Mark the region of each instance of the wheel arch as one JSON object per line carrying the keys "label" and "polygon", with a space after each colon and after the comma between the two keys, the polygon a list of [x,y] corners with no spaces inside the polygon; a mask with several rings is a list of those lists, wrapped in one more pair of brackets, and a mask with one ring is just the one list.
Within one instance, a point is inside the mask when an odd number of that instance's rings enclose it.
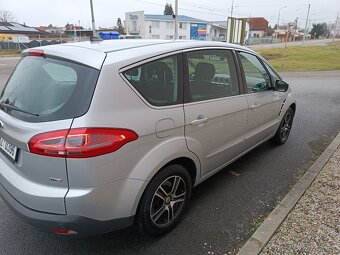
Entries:
{"label": "wheel arch", "polygon": [[[141,191],[139,195],[136,199],[134,209],[135,215],[137,215],[140,207],[143,196],[144,195],[147,188],[152,179],[159,173],[168,166],[173,165],[180,165],[184,167],[188,172],[191,179],[192,185],[193,188],[199,175],[198,170],[199,172],[199,169],[193,159],[192,159],[188,157],[178,157],[176,158],[171,160],[167,163],[162,166],[158,171],[154,173],[153,177],[143,186]],[[135,219],[136,221],[136,216]]]}

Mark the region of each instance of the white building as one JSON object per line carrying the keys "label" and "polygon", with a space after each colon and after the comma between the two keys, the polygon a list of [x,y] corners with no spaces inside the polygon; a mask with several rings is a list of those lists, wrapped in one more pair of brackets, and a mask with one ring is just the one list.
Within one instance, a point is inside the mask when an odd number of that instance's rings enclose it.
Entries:
{"label": "white building", "polygon": [[[125,14],[125,22],[126,34],[140,36],[144,39],[174,39],[174,19],[172,15],[158,15],[144,14],[144,11],[137,11],[135,12],[129,12]],[[217,23],[207,21],[190,17],[183,15],[179,15],[178,18],[179,23],[178,34],[178,39],[218,40],[223,41],[226,37],[227,28],[224,26]]]}

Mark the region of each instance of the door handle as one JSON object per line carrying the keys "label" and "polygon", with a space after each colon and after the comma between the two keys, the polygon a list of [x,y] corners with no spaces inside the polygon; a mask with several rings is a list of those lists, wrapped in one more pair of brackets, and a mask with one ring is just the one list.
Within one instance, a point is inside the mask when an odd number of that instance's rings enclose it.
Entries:
{"label": "door handle", "polygon": [[260,107],[262,105],[258,103],[256,103],[250,107],[253,111],[254,110]]}
{"label": "door handle", "polygon": [[209,119],[207,118],[199,118],[197,119],[196,119],[190,122],[191,125],[198,125],[203,123],[207,121]]}

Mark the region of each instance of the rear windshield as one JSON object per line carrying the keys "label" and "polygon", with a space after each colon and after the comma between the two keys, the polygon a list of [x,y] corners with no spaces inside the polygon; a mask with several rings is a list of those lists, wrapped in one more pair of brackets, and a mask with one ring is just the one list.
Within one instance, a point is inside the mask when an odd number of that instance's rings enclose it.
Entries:
{"label": "rear windshield", "polygon": [[12,116],[25,121],[32,122],[52,121],[72,118],[81,116],[88,110],[99,74],[99,70],[76,63],[60,59],[26,56],[20,61],[1,94],[0,99],[0,109],[6,112]]}

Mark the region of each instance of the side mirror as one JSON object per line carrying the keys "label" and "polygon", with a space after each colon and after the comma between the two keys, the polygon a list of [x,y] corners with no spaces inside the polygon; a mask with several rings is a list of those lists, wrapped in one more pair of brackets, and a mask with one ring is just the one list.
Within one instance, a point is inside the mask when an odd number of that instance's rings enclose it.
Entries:
{"label": "side mirror", "polygon": [[276,91],[282,92],[286,92],[288,90],[289,84],[288,84],[285,82],[281,80],[276,80],[275,85]]}

